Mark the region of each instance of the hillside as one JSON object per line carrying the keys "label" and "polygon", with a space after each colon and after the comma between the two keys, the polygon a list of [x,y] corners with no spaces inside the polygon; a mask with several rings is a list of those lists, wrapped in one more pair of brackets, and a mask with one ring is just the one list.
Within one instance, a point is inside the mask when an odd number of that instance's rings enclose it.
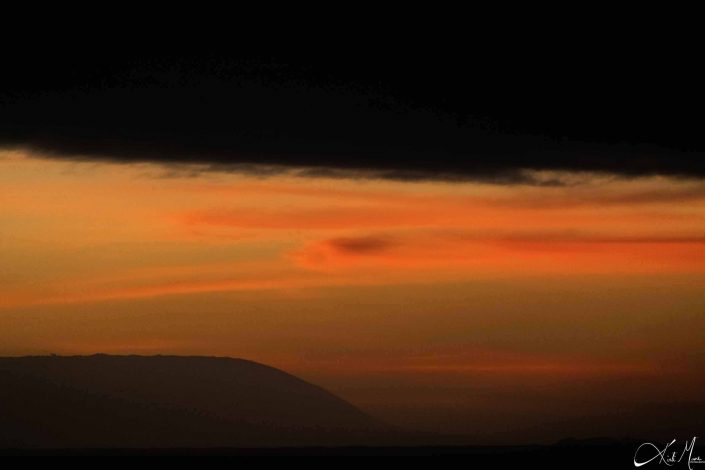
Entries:
{"label": "hillside", "polygon": [[395,431],[325,390],[277,369],[246,360],[214,357],[136,356],[95,356],[0,358],[0,447],[207,447],[230,446],[333,445],[363,444],[393,438]]}

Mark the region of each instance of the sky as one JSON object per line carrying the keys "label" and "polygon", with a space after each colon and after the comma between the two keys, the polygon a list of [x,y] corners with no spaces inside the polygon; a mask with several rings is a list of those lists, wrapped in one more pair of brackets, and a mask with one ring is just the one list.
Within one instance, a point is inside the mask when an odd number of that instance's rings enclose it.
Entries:
{"label": "sky", "polygon": [[234,356],[269,364],[325,387],[380,419],[408,428],[472,436],[476,443],[552,442],[565,436],[634,435],[644,418],[661,412],[660,425],[705,412],[702,400],[705,332],[705,146],[702,137],[704,94],[693,59],[677,62],[678,75],[663,64],[679,59],[676,49],[659,59],[655,48],[623,55],[575,54],[557,60],[551,50],[513,44],[504,54],[398,51],[390,57],[348,56],[301,63],[280,58],[242,59],[202,51],[194,55],[158,55],[106,47],[100,55],[44,43],[40,51],[8,51],[0,79],[0,355],[71,354],[162,354]]}
{"label": "sky", "polygon": [[307,177],[282,173],[267,175],[148,163],[81,162],[42,158],[27,151],[10,150],[0,153],[0,319],[3,325],[1,355],[69,354],[199,354],[248,358],[281,368],[327,388],[383,419],[416,428],[478,435],[487,439],[517,439],[524,428],[598,412],[605,407],[631,408],[650,403],[699,401],[703,355],[705,255],[705,189],[699,181],[661,177],[624,178],[601,174],[535,172],[530,178],[558,182],[553,185],[400,181],[369,178]]}

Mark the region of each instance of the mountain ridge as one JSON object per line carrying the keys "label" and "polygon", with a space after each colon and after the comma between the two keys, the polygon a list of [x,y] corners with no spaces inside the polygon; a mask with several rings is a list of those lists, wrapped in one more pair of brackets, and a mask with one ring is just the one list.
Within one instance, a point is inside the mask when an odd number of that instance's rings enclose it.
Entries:
{"label": "mountain ridge", "polygon": [[29,356],[0,358],[0,447],[129,447],[220,446],[347,445],[373,443],[401,438],[403,432],[376,419],[328,391],[279,369],[247,359],[224,357],[160,355],[153,356],[96,354],[87,356]]}

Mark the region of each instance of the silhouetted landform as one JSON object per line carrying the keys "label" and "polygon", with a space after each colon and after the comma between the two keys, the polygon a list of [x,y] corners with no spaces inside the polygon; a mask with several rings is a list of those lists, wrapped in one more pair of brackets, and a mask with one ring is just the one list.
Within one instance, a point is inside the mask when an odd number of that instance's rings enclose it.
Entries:
{"label": "silhouetted landform", "polygon": [[79,357],[40,357],[0,358],[0,448],[144,448],[333,445],[393,444],[403,435],[395,429],[374,419],[345,401],[322,389],[277,369],[246,360],[228,358],[156,356],[147,357],[94,355]]}
{"label": "silhouetted landform", "polygon": [[0,358],[0,454],[127,455],[432,455],[467,455],[485,458],[521,455],[525,458],[562,458],[591,446],[597,454],[624,455],[632,453],[640,442],[664,444],[674,438],[680,442],[700,435],[705,418],[705,406],[701,404],[673,403],[645,404],[630,410],[605,410],[604,415],[539,424],[531,428],[507,431],[507,436],[493,436],[493,442],[524,443],[548,442],[543,435],[574,436],[606,435],[616,438],[585,440],[565,439],[553,446],[530,445],[510,446],[465,446],[482,441],[483,436],[456,436],[406,431],[381,422],[325,390],[277,369],[246,360],[214,357],[136,356],[93,356]]}
{"label": "silhouetted landform", "polygon": [[[624,439],[645,442],[667,442],[673,439],[684,440],[698,436],[698,442],[704,441],[705,421],[705,402],[646,402],[627,407],[605,407],[601,413],[571,417],[554,421],[537,423],[532,426],[509,430],[503,433],[497,433],[491,436],[492,442],[550,442],[558,436],[576,436],[580,438],[599,435],[617,439]],[[516,436],[527,436],[522,440]],[[480,442],[474,439],[467,442]]]}
{"label": "silhouetted landform", "polygon": [[[641,443],[637,441],[601,438],[583,440],[567,439],[552,445],[502,446],[384,446],[327,447],[247,448],[219,448],[145,449],[30,449],[0,450],[0,455],[21,456],[25,455],[56,456],[212,456],[226,457],[259,456],[427,456],[465,457],[471,468],[534,468],[581,469],[612,468],[619,469],[634,468],[635,453]],[[654,459],[640,468],[688,468],[687,458],[705,458],[705,449],[701,446],[696,446],[691,455],[686,453],[681,460],[668,466]],[[637,458],[641,463],[656,455],[654,449],[640,450]],[[680,457],[682,448],[678,447],[676,459]],[[692,468],[700,467],[693,462]],[[659,443],[661,448],[666,443]]]}

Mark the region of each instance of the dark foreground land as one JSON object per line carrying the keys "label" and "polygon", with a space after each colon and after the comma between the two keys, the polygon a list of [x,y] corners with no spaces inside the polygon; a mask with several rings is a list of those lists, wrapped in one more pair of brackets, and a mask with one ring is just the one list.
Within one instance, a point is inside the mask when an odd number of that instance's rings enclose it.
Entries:
{"label": "dark foreground land", "polygon": [[[566,441],[554,445],[506,446],[427,446],[405,447],[301,447],[275,448],[140,449],[0,449],[0,456],[204,456],[227,457],[262,456],[417,456],[466,457],[471,468],[525,468],[529,467],[544,468],[585,469],[623,469],[634,468],[635,451],[641,443],[634,441]],[[658,457],[641,468],[688,468],[686,452],[681,461],[666,465]],[[639,455],[641,462],[657,455],[655,450],[643,449]],[[696,447],[691,457],[705,456],[704,447]],[[692,462],[691,468],[705,468]],[[677,458],[683,449],[678,449]]]}
{"label": "dark foreground land", "polygon": [[[630,421],[634,434],[610,426],[609,421],[598,421],[591,429],[606,430],[620,436],[652,436],[636,439],[565,439],[553,445],[468,446],[473,437],[436,435],[403,430],[378,420],[325,390],[279,370],[245,360],[223,358],[155,356],[150,357],[97,355],[82,357],[46,357],[0,358],[0,456],[447,456],[464,456],[471,468],[592,468],[609,469],[634,468],[635,454],[640,445],[650,442],[637,457],[643,468],[688,468],[688,457],[705,459],[705,448],[697,434],[703,422],[703,407],[676,408],[686,412],[674,413],[666,406],[652,423],[643,419]],[[684,452],[684,445],[694,441],[698,446],[692,453]],[[694,459],[689,468],[705,470],[705,465]],[[679,440],[665,452],[665,447],[673,437]],[[676,461],[663,462],[659,454]],[[652,416],[642,412],[637,417]]]}

